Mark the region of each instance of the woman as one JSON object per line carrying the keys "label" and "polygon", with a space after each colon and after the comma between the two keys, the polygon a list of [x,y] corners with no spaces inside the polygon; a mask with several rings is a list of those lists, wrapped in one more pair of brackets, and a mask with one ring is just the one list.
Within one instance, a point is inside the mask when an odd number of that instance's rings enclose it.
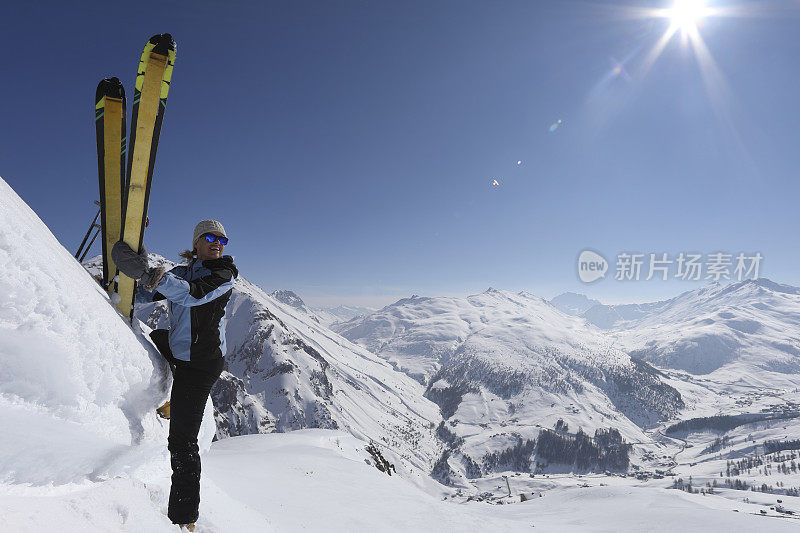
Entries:
{"label": "woman", "polygon": [[199,510],[200,457],[197,439],[205,405],[211,389],[223,369],[226,348],[225,331],[225,312],[238,272],[231,256],[222,255],[229,239],[220,221],[202,220],[193,230],[193,250],[185,254],[191,258],[187,265],[178,266],[165,273],[162,267],[148,268],[146,254],[136,254],[122,241],[115,244],[112,251],[112,258],[119,269],[127,275],[140,281],[147,291],[155,290],[153,300],[169,300],[169,330],[155,330],[150,335],[173,370],[173,384],[169,405],[159,410],[170,419],[168,443],[173,474],[167,514],[172,522],[193,531]]}

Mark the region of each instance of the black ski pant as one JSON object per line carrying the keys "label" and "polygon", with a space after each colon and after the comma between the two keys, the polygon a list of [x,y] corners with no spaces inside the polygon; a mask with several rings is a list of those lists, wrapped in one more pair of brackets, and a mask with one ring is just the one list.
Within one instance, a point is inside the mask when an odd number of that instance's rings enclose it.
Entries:
{"label": "black ski pant", "polygon": [[199,513],[201,464],[197,439],[203,416],[205,405],[211,389],[221,373],[223,365],[223,358],[198,365],[194,363],[178,360],[173,357],[166,338],[166,330],[155,330],[150,334],[159,350],[169,362],[173,370],[173,383],[170,401],[170,424],[168,442],[172,471],[172,480],[168,506],[168,516],[174,524],[185,524],[197,522]]}

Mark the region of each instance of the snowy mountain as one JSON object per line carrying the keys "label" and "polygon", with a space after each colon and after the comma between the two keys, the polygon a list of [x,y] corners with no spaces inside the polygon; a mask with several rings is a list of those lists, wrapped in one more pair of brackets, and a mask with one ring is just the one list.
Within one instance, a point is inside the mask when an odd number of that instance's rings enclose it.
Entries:
{"label": "snowy mountain", "polygon": [[617,324],[614,329],[615,335],[630,351],[633,357],[647,361],[660,367],[681,370],[697,375],[714,373],[730,366],[744,367],[785,374],[796,374],[800,368],[800,288],[775,283],[766,279],[740,281],[726,285],[714,284],[682,294],[670,300],[648,304],[640,317]]}
{"label": "snowy mountain", "polygon": [[[780,284],[762,278],[723,285],[716,283],[687,292],[668,300],[639,304],[609,305],[598,304],[578,314],[589,322],[609,332],[634,358],[646,361],[660,368],[680,370],[696,375],[712,374],[730,367],[749,368],[748,375],[756,369],[783,374],[794,374],[800,369],[800,288]],[[575,295],[574,301],[578,301],[582,295]]]}
{"label": "snowy mountain", "polygon": [[291,307],[308,315],[318,322],[320,322],[319,319],[311,309],[307,307],[302,299],[297,294],[290,290],[276,290],[269,294],[275,300]]}
{"label": "snowy mountain", "polygon": [[[609,334],[635,358],[649,362],[668,374],[670,384],[681,392],[687,406],[680,418],[703,421],[713,416],[739,416],[759,421],[763,428],[770,428],[784,438],[787,423],[780,421],[781,417],[792,419],[789,425],[796,425],[800,414],[800,375],[797,371],[800,365],[800,289],[763,279],[731,283],[726,285],[714,284],[684,293],[670,300],[645,305],[645,316],[618,324]],[[773,423],[766,422],[764,416],[778,417]]]}
{"label": "snowy mountain", "polygon": [[328,327],[341,322],[345,322],[357,317],[365,315],[375,311],[374,308],[355,306],[349,306],[341,305],[334,307],[312,308],[308,307],[299,295],[290,290],[276,290],[269,294],[274,299],[293,308],[306,314],[318,323]]}
{"label": "snowy mountain", "polygon": [[602,329],[611,329],[623,323],[640,319],[661,306],[663,302],[636,304],[624,304],[610,305],[604,304],[597,300],[591,299],[585,295],[569,292],[565,292],[551,299],[550,303],[566,314],[583,317],[590,323]]}
{"label": "snowy mountain", "polygon": [[614,305],[598,304],[586,310],[580,315],[589,322],[602,329],[609,330],[640,319],[657,310],[662,306],[663,302],[650,303],[618,304]]}
{"label": "snowy mountain", "polygon": [[346,322],[355,318],[369,314],[377,310],[375,308],[360,306],[352,306],[341,305],[333,307],[314,308],[313,311],[320,319],[322,324],[330,327],[334,324]]}
{"label": "snowy mountain", "polygon": [[551,299],[550,303],[563,312],[570,315],[579,316],[589,309],[601,303],[597,300],[591,299],[584,295],[571,292],[565,292]]}
{"label": "snowy mountain", "polygon": [[[401,300],[371,315],[340,325],[340,334],[362,345],[427,386],[424,395],[438,404],[447,423],[438,429],[442,437],[452,444],[445,461],[453,468],[452,476],[480,477],[493,467],[492,455],[518,447],[518,439],[537,438],[540,427],[551,427],[561,418],[569,427],[593,431],[610,427],[618,429],[629,441],[650,442],[650,438],[641,431],[675,415],[684,405],[679,392],[665,382],[659,372],[643,362],[632,360],[599,330],[586,324],[582,319],[565,314],[542,299],[526,293],[515,294],[490,288],[484,293],[464,298],[416,296]],[[526,470],[536,459],[528,450]]]}
{"label": "snowy mountain", "polygon": [[249,393],[243,380],[224,370],[212,389],[212,396],[215,410],[216,430],[216,438],[219,439],[232,436],[259,433],[270,433],[276,431],[274,416],[265,408],[260,397]]}

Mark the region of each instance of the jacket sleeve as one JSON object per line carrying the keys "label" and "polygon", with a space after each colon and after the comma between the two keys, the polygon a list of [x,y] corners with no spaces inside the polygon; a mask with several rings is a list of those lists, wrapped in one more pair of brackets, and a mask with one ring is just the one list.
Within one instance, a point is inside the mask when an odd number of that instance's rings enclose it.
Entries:
{"label": "jacket sleeve", "polygon": [[229,269],[223,269],[213,270],[210,274],[196,280],[187,281],[169,272],[165,274],[157,286],[157,293],[174,303],[188,307],[205,304],[225,294],[233,288],[233,274]]}
{"label": "jacket sleeve", "polygon": [[[152,293],[146,293],[151,295],[152,302],[156,302],[161,301],[167,298],[157,290],[158,285],[156,288],[154,288]],[[179,272],[183,272],[186,268],[182,266],[177,266],[173,268],[167,273],[173,273],[177,274]]]}

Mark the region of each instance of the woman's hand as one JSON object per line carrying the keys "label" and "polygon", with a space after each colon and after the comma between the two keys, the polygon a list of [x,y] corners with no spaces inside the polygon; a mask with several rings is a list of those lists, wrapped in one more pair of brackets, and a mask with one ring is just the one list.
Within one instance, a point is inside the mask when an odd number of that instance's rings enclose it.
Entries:
{"label": "woman's hand", "polygon": [[148,292],[152,292],[156,287],[166,272],[164,266],[160,266],[152,268],[148,268],[140,280],[142,284],[143,289]]}
{"label": "woman's hand", "polygon": [[139,279],[145,274],[148,269],[148,265],[146,253],[138,254],[132,250],[128,244],[122,241],[118,241],[114,245],[111,253],[112,259],[117,268],[127,276],[135,280]]}
{"label": "woman's hand", "polygon": [[144,289],[148,292],[152,292],[165,274],[165,269],[161,266],[150,268],[148,264],[146,251],[141,254],[135,253],[124,241],[119,241],[112,247],[112,259],[119,270],[132,279],[140,281]]}

